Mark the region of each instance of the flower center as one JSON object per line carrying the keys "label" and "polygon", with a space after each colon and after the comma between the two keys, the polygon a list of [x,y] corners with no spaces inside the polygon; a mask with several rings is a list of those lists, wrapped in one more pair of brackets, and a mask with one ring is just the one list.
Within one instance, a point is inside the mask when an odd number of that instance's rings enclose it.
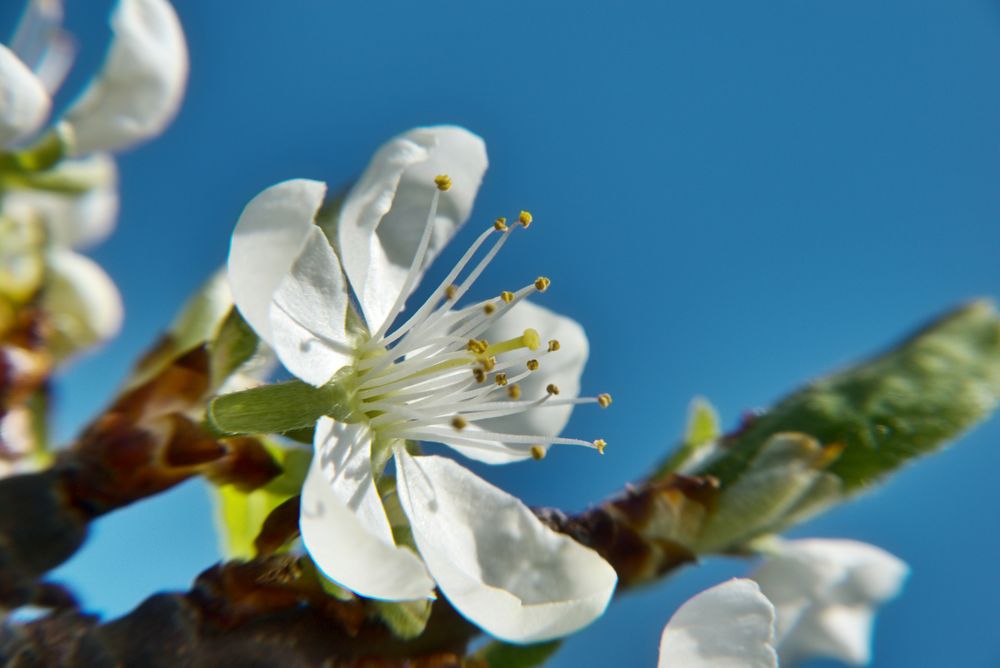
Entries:
{"label": "flower center", "polygon": [[[500,341],[490,341],[482,338],[496,321],[525,298],[548,289],[552,281],[542,276],[516,291],[502,291],[499,296],[462,307],[456,306],[518,227],[527,228],[532,222],[531,214],[522,210],[515,225],[500,217],[478,237],[429,298],[408,319],[389,333],[389,327],[402,310],[403,302],[422,272],[441,194],[452,186],[451,179],[443,174],[435,179],[436,186],[424,232],[399,297],[384,325],[358,348],[352,371],[352,411],[357,419],[367,422],[377,438],[385,442],[399,439],[443,442],[476,449],[522,448],[525,453],[540,459],[550,444],[582,445],[604,451],[604,440],[589,441],[541,434],[496,433],[484,421],[546,407],[594,403],[606,408],[611,402],[610,396],[557,398],[561,390],[550,383],[541,397],[525,397],[520,382],[543,367],[546,356],[558,353],[562,346],[558,340],[544,341],[538,330],[529,327],[519,336]],[[492,236],[494,243],[477,262],[473,261]]]}

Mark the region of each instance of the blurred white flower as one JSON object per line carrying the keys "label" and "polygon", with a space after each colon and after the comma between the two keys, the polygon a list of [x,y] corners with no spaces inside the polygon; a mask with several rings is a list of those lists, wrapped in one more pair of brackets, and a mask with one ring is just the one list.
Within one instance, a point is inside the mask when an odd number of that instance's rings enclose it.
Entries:
{"label": "blurred white flower", "polygon": [[761,590],[774,604],[777,614],[777,645],[783,667],[815,657],[829,657],[855,665],[866,665],[871,659],[871,639],[874,617],[878,607],[898,595],[908,574],[908,566],[896,557],[870,544],[848,540],[805,539],[779,542],[776,550],[752,576],[759,583]]}
{"label": "blurred white flower", "polygon": [[182,27],[172,6],[165,0],[120,0],[111,18],[113,36],[109,51],[101,70],[75,104],[66,112],[65,119],[73,128],[73,150],[77,155],[98,151],[119,151],[160,134],[176,115],[183,97],[188,73],[188,53]]}
{"label": "blurred white flower", "polygon": [[[228,270],[235,300],[245,318],[291,372],[317,387],[334,379],[343,397],[316,426],[314,459],[303,490],[300,524],[304,544],[320,568],[332,579],[364,596],[389,600],[432,598],[435,582],[454,607],[494,636],[516,642],[535,642],[571,633],[603,613],[616,583],[615,572],[597,553],[544,526],[524,504],[445,457],[411,455],[407,441],[437,441],[475,459],[495,464],[543,456],[546,444],[573,444],[601,448],[605,444],[557,437],[575,403],[609,403],[611,397],[575,398],[587,352],[584,331],[575,323],[524,300],[549,285],[542,277],[519,290],[461,308],[455,306],[519,225],[498,221],[483,232],[453,270],[409,318],[390,331],[427,266],[468,217],[488,160],[481,138],[455,126],[415,129],[385,144],[343,202],[336,228],[336,250],[316,223],[326,192],[324,183],[292,180],[269,188],[247,205],[235,229]],[[406,518],[387,511],[376,485],[389,459],[395,459],[398,504]],[[392,526],[407,519],[420,556],[399,543]],[[351,310],[350,289],[357,298],[364,322]],[[480,260],[472,262],[491,236],[496,240]],[[553,372],[529,386],[530,376]],[[539,330],[553,338],[544,343]]]}
{"label": "blurred white flower", "polygon": [[664,628],[661,638],[658,668],[778,668],[778,658],[774,648],[774,631],[775,609],[753,581],[744,579],[733,579],[696,595],[682,605]]}
{"label": "blurred white flower", "polygon": [[0,45],[0,149],[8,148],[17,142],[37,132],[42,126],[48,117],[51,105],[51,100],[41,81],[20,59],[15,53],[5,46]]}
{"label": "blurred white flower", "polygon": [[50,191],[35,189],[14,189],[4,193],[4,209],[31,209],[43,224],[48,245],[81,249],[93,246],[108,237],[113,230],[117,217],[119,205],[117,168],[114,159],[108,154],[96,153],[83,158],[62,161],[51,173],[69,181],[94,184],[94,187],[81,193]]}
{"label": "blurred white flower", "polygon": [[54,334],[48,343],[50,349],[58,357],[65,357],[112,338],[120,331],[123,319],[123,308],[120,294],[114,283],[101,267],[85,256],[66,250],[49,252],[47,263],[48,274],[42,294],[42,304],[53,325]]}

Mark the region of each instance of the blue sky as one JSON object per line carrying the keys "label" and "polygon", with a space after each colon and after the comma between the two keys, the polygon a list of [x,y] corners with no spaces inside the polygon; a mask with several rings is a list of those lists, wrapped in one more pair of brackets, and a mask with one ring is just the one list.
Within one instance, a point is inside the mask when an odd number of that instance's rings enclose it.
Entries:
{"label": "blue sky", "polygon": [[[544,273],[555,279],[545,304],[581,321],[592,344],[584,391],[615,393],[612,411],[578,411],[567,431],[611,443],[605,458],[558,451],[543,462],[486,471],[490,479],[531,503],[581,509],[646,473],[682,431],[687,402],[697,393],[711,399],[731,427],[745,409],[767,405],[803,381],[876,351],[923,321],[967,299],[1000,293],[1000,187],[1000,4],[992,0],[742,0],[593,3],[546,2],[460,3],[175,0],[190,43],[192,70],[186,105],[164,138],[121,157],[123,204],[118,232],[93,253],[123,289],[128,319],[119,341],[67,371],[59,387],[59,433],[66,439],[105,402],[130,365],[192,290],[225,259],[232,227],[246,201],[267,185],[300,175],[341,185],[358,175],[379,143],[415,125],[446,122],[464,125],[487,139],[491,163],[473,215],[484,222],[528,207],[539,223],[492,266],[479,284],[500,288]],[[948,451],[903,472],[887,486],[794,532],[798,535],[857,538],[878,544],[907,560],[914,569],[906,591],[879,619],[874,666],[997,665],[1000,655],[994,627],[1000,541],[993,532],[998,501],[988,473],[997,462],[1000,420],[993,420]],[[195,482],[101,521],[86,549],[60,571],[96,610],[120,614],[156,588],[181,588],[217,558],[206,492]],[[703,587],[745,571],[745,563],[718,560],[622,599],[593,627],[569,641],[552,665],[652,664],[660,629],[680,602]],[[80,59],[60,100],[67,102],[100,60],[107,34],[105,0],[68,0],[68,24],[80,39]],[[0,6],[0,28],[9,34],[19,8],[14,1]],[[444,260],[472,238],[469,228]]]}

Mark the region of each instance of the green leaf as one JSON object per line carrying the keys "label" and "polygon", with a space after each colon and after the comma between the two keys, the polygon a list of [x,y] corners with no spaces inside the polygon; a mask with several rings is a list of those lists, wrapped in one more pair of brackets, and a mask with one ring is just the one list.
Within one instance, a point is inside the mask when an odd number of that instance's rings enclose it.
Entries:
{"label": "green leaf", "polygon": [[374,607],[381,618],[397,637],[404,639],[411,639],[417,637],[423,632],[431,613],[432,600],[405,601],[399,602],[372,600]]}
{"label": "green leaf", "polygon": [[801,503],[828,474],[822,470],[831,461],[829,452],[813,439],[803,434],[783,433],[772,436],[742,475],[731,484],[722,489],[713,512],[703,526],[692,547],[697,553],[708,553],[723,550],[780,528],[790,513],[799,509]]}
{"label": "green leaf", "polygon": [[221,536],[221,546],[224,557],[230,559],[237,558],[246,559],[253,558],[256,554],[254,543],[264,522],[272,511],[286,500],[300,493],[312,455],[311,449],[296,447],[284,447],[271,441],[261,440],[274,459],[283,469],[282,473],[262,488],[246,494],[232,485],[214,488],[216,497],[216,514]]}
{"label": "green leaf", "polygon": [[241,492],[233,484],[215,489],[217,514],[220,533],[221,550],[225,559],[251,559],[257,554],[253,543],[259,533],[264,521],[271,512],[287,498],[270,492],[265,488],[256,490],[248,494]]}
{"label": "green leaf", "polygon": [[712,442],[721,435],[720,422],[718,414],[714,407],[703,397],[696,397],[692,400],[689,410],[689,417],[684,439],[684,443],[696,446]]}
{"label": "green leaf", "polygon": [[1000,318],[991,302],[979,301],[959,309],[934,322],[887,353],[839,373],[821,379],[792,394],[725,441],[726,454],[710,462],[701,473],[717,476],[724,488],[741,476],[767,441],[776,433],[793,431],[808,434],[824,445],[836,445],[844,451],[826,470],[840,479],[846,492],[856,491],[871,485],[915,457],[935,451],[989,415],[995,409],[1000,398]]}
{"label": "green leaf", "polygon": [[330,413],[340,395],[337,387],[331,384],[318,388],[300,381],[294,380],[288,382],[266,385],[214,398],[209,407],[209,420],[221,433],[238,434],[279,433],[311,427],[320,417]]}
{"label": "green leaf", "polygon": [[514,645],[498,641],[494,641],[488,644],[476,653],[476,657],[487,664],[491,668],[536,668],[543,665],[561,646],[561,639],[547,642],[530,645]]}
{"label": "green leaf", "polygon": [[721,435],[720,419],[716,410],[704,397],[695,397],[690,403],[688,411],[688,419],[683,439],[680,446],[668,461],[661,469],[661,475],[669,471],[676,471],[693,458],[699,452],[706,448],[712,447]]}

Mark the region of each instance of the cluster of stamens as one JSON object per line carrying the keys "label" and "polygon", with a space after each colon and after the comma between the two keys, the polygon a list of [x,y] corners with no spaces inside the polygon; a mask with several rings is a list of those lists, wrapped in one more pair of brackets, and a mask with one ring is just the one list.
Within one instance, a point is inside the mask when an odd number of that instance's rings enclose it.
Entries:
{"label": "cluster of stamens", "polygon": [[[488,420],[547,406],[594,403],[604,408],[611,404],[610,394],[579,398],[557,398],[560,391],[556,384],[549,384],[543,397],[522,398],[521,382],[540,368],[540,358],[560,351],[560,341],[551,338],[544,347],[540,333],[530,328],[507,341],[491,342],[481,337],[493,323],[523,299],[549,288],[551,281],[543,276],[516,291],[501,291],[500,296],[459,308],[457,304],[501,249],[517,227],[528,228],[534,219],[528,211],[520,212],[516,225],[508,225],[506,218],[498,218],[472,245],[426,302],[389,334],[386,330],[402,309],[402,302],[419,275],[427,253],[440,194],[453,184],[447,175],[435,177],[436,188],[426,226],[401,295],[386,322],[358,351],[354,369],[356,389],[354,407],[382,438],[445,442],[469,448],[522,448],[535,459],[543,458],[546,445],[565,444],[589,446],[603,453],[605,442],[532,434],[512,434],[490,431]],[[473,265],[473,260],[492,235],[498,235],[491,248]]]}

